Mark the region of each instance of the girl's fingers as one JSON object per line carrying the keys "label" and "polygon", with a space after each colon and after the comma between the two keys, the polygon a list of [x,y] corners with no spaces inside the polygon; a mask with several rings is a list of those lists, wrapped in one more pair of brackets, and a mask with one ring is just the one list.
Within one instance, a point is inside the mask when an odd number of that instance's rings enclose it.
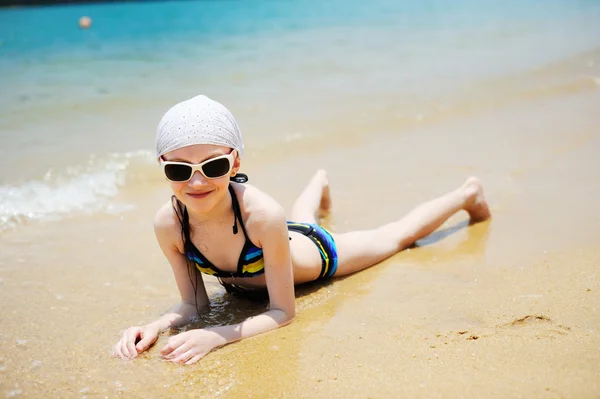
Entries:
{"label": "girl's fingers", "polygon": [[193,358],[195,354],[193,350],[189,350],[185,351],[179,355],[168,360],[174,363],[182,363],[182,364]]}
{"label": "girl's fingers", "polygon": [[137,355],[137,351],[134,344],[135,339],[138,333],[137,329],[130,328],[125,330],[120,341],[122,354],[127,358],[135,357]]}
{"label": "girl's fingers", "polygon": [[136,339],[139,335],[140,331],[137,329],[133,330],[130,330],[128,335],[127,337],[126,344],[128,351],[129,357],[133,357],[137,356],[137,351],[135,347],[135,343]]}
{"label": "girl's fingers", "polygon": [[135,345],[135,347],[138,352],[142,352],[146,350],[156,339],[158,337],[156,337],[152,335],[148,335],[144,337]]}
{"label": "girl's fingers", "polygon": [[130,357],[129,352],[127,346],[127,338],[125,337],[121,339],[120,344],[121,353],[123,354],[123,358],[128,358]]}
{"label": "girl's fingers", "polygon": [[186,365],[190,365],[195,363],[202,358],[202,355],[199,354],[199,355],[194,356],[184,363]]}
{"label": "girl's fingers", "polygon": [[170,352],[166,355],[163,355],[164,359],[172,361],[175,358],[179,357],[181,354],[185,353],[190,349],[189,345],[186,345],[185,343]]}
{"label": "girl's fingers", "polygon": [[174,351],[182,346],[185,342],[186,341],[181,339],[181,334],[170,338],[167,344],[162,348],[160,352],[162,357],[165,357],[170,354]]}
{"label": "girl's fingers", "polygon": [[[129,358],[133,358],[137,356],[138,352],[136,348],[136,342],[140,337],[141,339],[144,332],[143,328],[139,327],[130,327],[123,332],[121,338],[113,348],[113,355],[118,357],[122,359]],[[157,337],[153,337],[151,333],[148,338],[144,343],[144,347],[141,351],[147,349],[151,343],[155,341]]]}

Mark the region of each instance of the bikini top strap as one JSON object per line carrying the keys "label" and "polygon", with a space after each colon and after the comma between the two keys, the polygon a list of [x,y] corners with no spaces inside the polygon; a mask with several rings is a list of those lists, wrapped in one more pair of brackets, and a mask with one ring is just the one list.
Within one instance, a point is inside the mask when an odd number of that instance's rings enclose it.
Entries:
{"label": "bikini top strap", "polygon": [[232,204],[234,213],[234,217],[233,234],[237,234],[238,230],[237,225],[238,219],[240,224],[240,225],[247,241],[249,241],[248,235],[246,231],[242,217],[240,208],[238,200],[232,185],[230,184],[228,188],[232,198]]}

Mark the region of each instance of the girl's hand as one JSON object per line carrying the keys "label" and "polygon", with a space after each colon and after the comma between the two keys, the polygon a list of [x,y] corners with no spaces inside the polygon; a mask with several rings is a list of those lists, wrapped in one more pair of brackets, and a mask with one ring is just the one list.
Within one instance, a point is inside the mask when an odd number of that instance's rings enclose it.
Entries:
{"label": "girl's hand", "polygon": [[159,332],[157,328],[149,326],[140,327],[136,326],[137,327],[130,327],[124,331],[121,338],[114,348],[113,355],[122,358],[120,359],[131,358],[135,358],[140,353],[147,349],[157,340]]}
{"label": "girl's hand", "polygon": [[162,348],[160,352],[162,357],[166,360],[176,363],[181,363],[187,365],[193,364],[213,349],[225,343],[224,338],[218,334],[208,330],[199,329],[188,331],[169,338],[167,345]]}

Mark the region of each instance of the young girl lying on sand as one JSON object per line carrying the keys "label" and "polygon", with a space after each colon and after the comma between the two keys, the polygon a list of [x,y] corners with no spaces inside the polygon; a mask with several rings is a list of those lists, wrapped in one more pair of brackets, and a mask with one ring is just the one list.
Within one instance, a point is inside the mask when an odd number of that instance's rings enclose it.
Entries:
{"label": "young girl lying on sand", "polygon": [[172,336],[160,352],[163,358],[175,363],[192,364],[217,347],[281,327],[293,321],[295,314],[295,300],[294,285],[347,275],[372,266],[406,248],[435,230],[454,213],[464,209],[469,213],[472,223],[491,217],[480,181],[472,176],[454,191],[420,205],[403,218],[372,230],[334,234],[317,225],[317,215],[328,211],[331,205],[327,172],[317,171],[294,204],[289,222],[278,203],[259,189],[243,183],[248,179],[239,173],[244,147],[240,131],[234,118],[224,106],[203,95],[174,105],[163,117],[158,126],[156,141],[157,157],[174,194],[156,213],[154,225],[157,241],[172,267],[182,302],[148,325],[127,328],[114,348],[114,355],[123,358],[133,358],[150,347],[157,340],[159,332],[189,323],[210,302],[202,281],[201,273],[217,276],[228,291],[267,290],[269,301],[268,311],[238,324],[191,330]]}

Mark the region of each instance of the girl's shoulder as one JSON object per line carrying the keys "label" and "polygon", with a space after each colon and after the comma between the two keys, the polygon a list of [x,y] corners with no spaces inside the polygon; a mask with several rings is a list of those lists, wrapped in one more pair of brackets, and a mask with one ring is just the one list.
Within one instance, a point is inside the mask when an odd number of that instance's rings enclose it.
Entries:
{"label": "girl's shoulder", "polygon": [[257,187],[247,184],[243,184],[233,183],[232,185],[241,209],[243,213],[247,214],[250,217],[257,216],[257,214],[262,214],[274,212],[276,213],[283,208],[274,198]]}
{"label": "girl's shoulder", "polygon": [[285,220],[285,213],[282,206],[273,197],[256,187],[248,184],[240,184],[234,183],[233,188],[236,194],[240,207],[246,228],[249,230],[261,229],[274,223],[279,223]]}
{"label": "girl's shoulder", "polygon": [[172,198],[161,206],[156,213],[153,222],[154,230],[158,240],[164,242],[170,242],[179,248],[182,247],[181,230],[181,224],[173,207]]}

